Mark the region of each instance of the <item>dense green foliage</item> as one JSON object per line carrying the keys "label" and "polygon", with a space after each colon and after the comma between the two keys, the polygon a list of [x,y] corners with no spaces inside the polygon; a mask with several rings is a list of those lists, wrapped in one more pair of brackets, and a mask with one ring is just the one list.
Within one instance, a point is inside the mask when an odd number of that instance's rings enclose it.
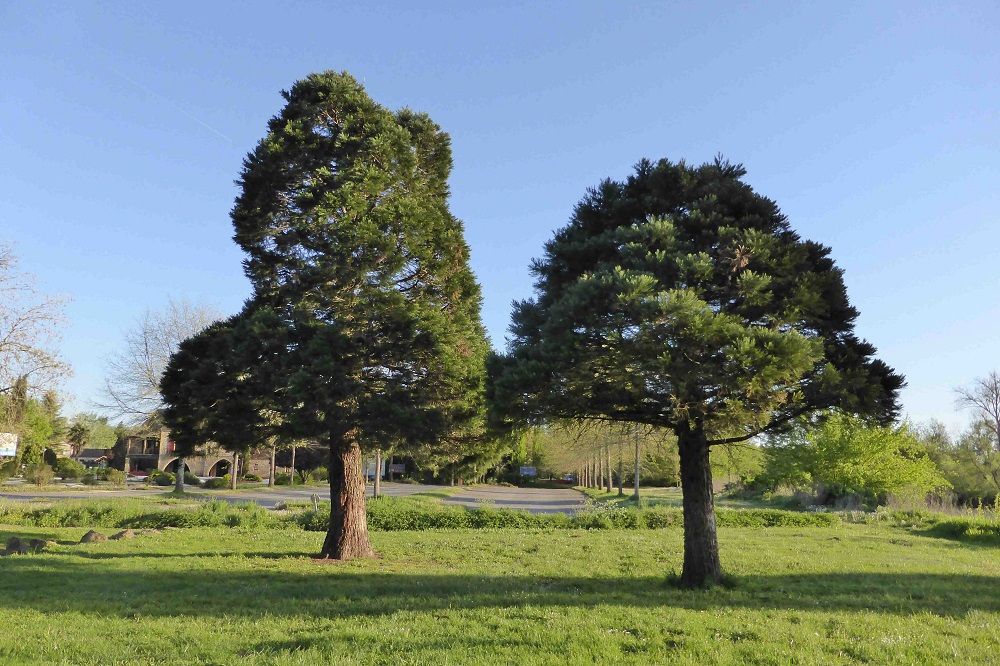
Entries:
{"label": "dense green foliage", "polygon": [[514,304],[509,351],[491,362],[491,402],[495,410],[513,420],[593,419],[640,424],[672,430],[677,437],[687,530],[684,581],[691,586],[722,580],[713,514],[709,446],[738,442],[783,427],[797,416],[835,407],[889,421],[899,413],[898,392],[904,379],[875,357],[876,348],[853,333],[858,311],[849,303],[842,275],[824,245],[800,239],[776,205],[743,182],[744,168],[719,159],[695,168],[682,163],[641,161],[626,182],[604,181],[577,205],[570,221],[546,244],[544,258],[533,263],[535,298]]}
{"label": "dense green foliage", "polygon": [[247,254],[246,271],[254,286],[254,300],[245,316],[256,313],[269,328],[249,331],[246,335],[266,347],[280,337],[281,353],[265,356],[268,387],[289,399],[275,406],[296,434],[323,439],[331,434],[351,432],[366,447],[432,441],[480,413],[484,359],[488,346],[479,318],[480,290],[468,266],[469,253],[461,223],[447,210],[448,178],[451,168],[450,139],[426,115],[404,110],[394,114],[373,101],[350,75],[327,72],[298,81],[285,96],[287,103],[281,114],[270,121],[268,134],[246,160],[240,181],[241,191],[232,213],[236,241]]}
{"label": "dense green foliage", "polygon": [[797,237],[775,204],[742,183],[743,168],[719,161],[695,168],[662,160],[656,164],[644,160],[626,182],[605,181],[576,207],[572,220],[546,244],[545,257],[531,266],[536,279],[536,298],[515,304],[510,355],[497,364],[496,402],[531,417],[606,418],[674,428],[690,424],[703,429],[711,442],[742,434],[754,435],[800,414],[835,406],[891,418],[898,412],[897,393],[903,379],[874,357],[875,347],[857,338],[852,329],[858,313],[848,302],[841,271],[829,257],[829,248]]}
{"label": "dense green foliage", "polygon": [[774,445],[766,449],[766,466],[757,480],[772,489],[781,486],[808,488],[815,493],[819,502],[824,503],[841,496],[856,494],[870,501],[891,495],[921,500],[930,493],[945,490],[949,485],[916,435],[906,426],[876,426],[841,413],[834,413],[817,425],[798,428],[785,436],[774,440]]}
{"label": "dense green foliage", "polygon": [[42,463],[32,463],[27,465],[24,472],[24,476],[27,481],[38,486],[46,485],[52,482],[55,475],[53,468],[49,465]]}
{"label": "dense green foliage", "polygon": [[65,480],[73,480],[82,478],[86,472],[85,466],[77,461],[67,458],[62,458],[58,460],[54,469],[56,475]]}
{"label": "dense green foliage", "polygon": [[375,103],[356,80],[345,73],[325,72],[298,81],[286,93],[283,111],[269,121],[267,134],[245,160],[232,217],[237,245],[248,255],[243,265],[255,291],[242,313],[183,342],[164,373],[161,388],[167,406],[164,417],[184,451],[200,441],[259,443],[274,437],[302,438],[329,443],[332,492],[341,496],[331,528],[331,555],[345,544],[341,530],[352,529],[360,553],[369,554],[360,526],[348,514],[363,517],[363,492],[358,492],[360,448],[404,448],[478,436],[482,430],[485,357],[489,348],[479,314],[481,291],[469,267],[462,223],[449,212],[447,180],[452,166],[449,137],[425,115],[405,109],[394,113]]}

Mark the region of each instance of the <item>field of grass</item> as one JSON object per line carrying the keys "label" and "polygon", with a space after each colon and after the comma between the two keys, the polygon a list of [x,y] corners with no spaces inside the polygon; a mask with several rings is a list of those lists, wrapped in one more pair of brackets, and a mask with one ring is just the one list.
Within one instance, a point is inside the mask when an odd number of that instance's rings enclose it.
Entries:
{"label": "field of grass", "polygon": [[[765,500],[758,498],[739,498],[723,494],[715,496],[715,504],[717,508],[728,509],[748,509],[761,508],[778,509],[797,508],[791,506],[790,497],[776,495],[769,500]],[[680,488],[653,488],[641,487],[639,506],[646,508],[682,508],[682,496]],[[597,503],[626,506],[636,506],[632,488],[625,486],[623,495],[618,495],[617,488],[612,494],[599,489],[579,488],[589,498]]]}
{"label": "field of grass", "polygon": [[51,552],[0,559],[0,663],[143,664],[417,664],[680,663],[685,664],[1000,663],[1000,551],[996,546],[964,543],[887,525],[839,524],[831,527],[720,528],[723,565],[734,578],[732,586],[696,591],[677,590],[669,579],[681,569],[681,530],[455,530],[371,533],[380,559],[342,563],[313,561],[324,535],[300,530],[173,529],[116,542],[76,545],[85,528],[0,527],[0,540],[15,536],[58,540]]}

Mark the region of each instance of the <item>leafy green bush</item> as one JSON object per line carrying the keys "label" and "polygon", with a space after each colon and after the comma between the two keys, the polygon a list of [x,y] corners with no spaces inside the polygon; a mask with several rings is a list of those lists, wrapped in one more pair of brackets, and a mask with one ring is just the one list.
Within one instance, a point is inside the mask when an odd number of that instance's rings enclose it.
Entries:
{"label": "leafy green bush", "polygon": [[107,480],[114,485],[124,485],[126,482],[126,474],[124,471],[115,469],[109,469],[106,476]]}
{"label": "leafy green bush", "polygon": [[58,459],[54,468],[55,474],[65,480],[70,480],[79,479],[86,474],[86,470],[85,466],[77,461],[67,458]]}
{"label": "leafy green bush", "polygon": [[149,472],[148,481],[153,484],[158,486],[165,487],[175,485],[176,479],[175,475],[172,473],[160,470],[153,470]]}
{"label": "leafy green bush", "polygon": [[6,480],[15,474],[16,470],[15,460],[12,459],[7,461],[0,465],[0,481]]}
{"label": "leafy green bush", "polygon": [[830,526],[840,523],[840,519],[836,514],[825,512],[812,512],[808,513],[773,509],[718,509],[717,513],[717,524],[721,527],[748,527],[752,528],[779,527]]}
{"label": "leafy green bush", "polygon": [[185,470],[184,479],[184,483],[188,485],[195,486],[199,486],[202,484],[201,479],[190,471]]}
{"label": "leafy green bush", "polygon": [[950,487],[923,445],[907,426],[893,427],[870,426],[861,419],[835,412],[817,428],[795,430],[778,445],[765,449],[765,467],[753,483],[772,490],[780,486],[814,489],[821,503],[832,503],[840,497],[857,495],[871,502],[891,494],[901,497],[924,497],[927,493]]}
{"label": "leafy green bush", "polygon": [[310,471],[307,476],[309,483],[320,483],[328,481],[329,477],[329,471],[325,468],[318,468]]}
{"label": "leafy green bush", "polygon": [[226,489],[231,488],[232,477],[229,473],[221,477],[216,477],[208,479],[204,482],[204,487],[208,489]]}
{"label": "leafy green bush", "polygon": [[1000,520],[981,516],[964,517],[945,519],[929,527],[924,533],[931,536],[962,541],[992,544],[1000,544]]}
{"label": "leafy green bush", "polygon": [[248,473],[243,476],[243,480],[250,482],[260,482],[263,480],[261,476],[252,473]]}
{"label": "leafy green bush", "polygon": [[275,485],[291,485],[291,475],[286,473],[276,473],[275,476]]}
{"label": "leafy green bush", "polygon": [[82,482],[86,485],[97,485],[99,481],[96,475],[92,473],[86,473],[82,478]]}
{"label": "leafy green bush", "polygon": [[45,485],[51,483],[55,475],[53,468],[49,465],[42,463],[36,463],[27,466],[24,476],[27,481],[38,486]]}

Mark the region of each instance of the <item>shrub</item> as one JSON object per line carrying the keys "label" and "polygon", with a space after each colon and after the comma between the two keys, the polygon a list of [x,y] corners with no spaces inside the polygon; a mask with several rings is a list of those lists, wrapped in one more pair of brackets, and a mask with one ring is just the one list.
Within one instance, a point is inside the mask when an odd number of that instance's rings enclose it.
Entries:
{"label": "shrub", "polygon": [[317,468],[309,472],[307,477],[309,483],[320,483],[328,481],[329,477],[329,471],[325,468]]}
{"label": "shrub", "polygon": [[202,483],[200,478],[191,472],[186,470],[184,476],[184,483],[188,485],[199,487]]}
{"label": "shrub", "polygon": [[175,484],[176,478],[174,474],[172,473],[160,470],[152,470],[149,474],[148,479],[150,483],[163,487],[171,486]]}
{"label": "shrub", "polygon": [[82,478],[82,482],[86,485],[97,485],[98,481],[97,476],[92,473],[86,473]]}
{"label": "shrub", "polygon": [[227,474],[221,477],[216,477],[208,479],[204,482],[204,487],[208,489],[226,489],[231,487],[232,479],[231,474]]}
{"label": "shrub", "polygon": [[115,469],[109,469],[106,477],[109,482],[116,485],[124,485],[126,482],[126,474],[124,471]]}
{"label": "shrub", "polygon": [[14,475],[15,471],[16,471],[15,460],[12,459],[7,461],[0,465],[0,482],[7,479]]}
{"label": "shrub", "polygon": [[291,475],[286,473],[279,473],[275,475],[275,485],[291,485]]}
{"label": "shrub", "polygon": [[55,474],[65,480],[81,479],[86,473],[86,469],[83,464],[68,458],[59,458],[54,468]]}
{"label": "shrub", "polygon": [[52,481],[55,475],[53,468],[47,464],[39,463],[27,465],[24,476],[26,480],[38,486],[46,485]]}
{"label": "shrub", "polygon": [[263,480],[261,476],[252,473],[248,473],[243,476],[243,480],[250,482],[260,482]]}
{"label": "shrub", "polygon": [[974,542],[990,544],[1000,544],[1000,520],[979,516],[946,519],[928,528],[924,533],[936,537],[969,542]]}
{"label": "shrub", "polygon": [[831,526],[841,522],[837,515],[825,512],[815,512],[807,513],[781,510],[777,509],[752,509],[732,510],[718,509],[717,514],[717,524],[722,527],[748,527],[753,528],[776,527]]}

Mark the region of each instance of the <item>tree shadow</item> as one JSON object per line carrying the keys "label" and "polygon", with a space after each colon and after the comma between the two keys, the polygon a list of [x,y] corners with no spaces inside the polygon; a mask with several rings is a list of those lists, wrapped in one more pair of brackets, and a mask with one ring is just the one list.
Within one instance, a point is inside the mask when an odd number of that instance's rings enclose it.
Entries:
{"label": "tree shadow", "polygon": [[307,616],[321,614],[329,617],[380,616],[397,612],[495,608],[538,605],[583,608],[609,606],[707,610],[738,608],[839,612],[872,611],[895,615],[928,614],[958,618],[973,610],[1000,612],[997,578],[983,575],[862,573],[846,574],[755,575],[739,578],[736,587],[692,591],[673,588],[663,576],[525,576],[364,572],[349,564],[310,568],[299,560],[292,571],[277,568],[271,560],[288,558],[286,553],[260,553],[254,556],[260,562],[238,570],[208,570],[194,559],[188,571],[162,570],[151,564],[147,571],[119,570],[111,560],[136,555],[71,557],[57,556],[25,556],[0,560],[0,608],[45,612],[72,611],[113,616],[195,616],[214,617]]}

